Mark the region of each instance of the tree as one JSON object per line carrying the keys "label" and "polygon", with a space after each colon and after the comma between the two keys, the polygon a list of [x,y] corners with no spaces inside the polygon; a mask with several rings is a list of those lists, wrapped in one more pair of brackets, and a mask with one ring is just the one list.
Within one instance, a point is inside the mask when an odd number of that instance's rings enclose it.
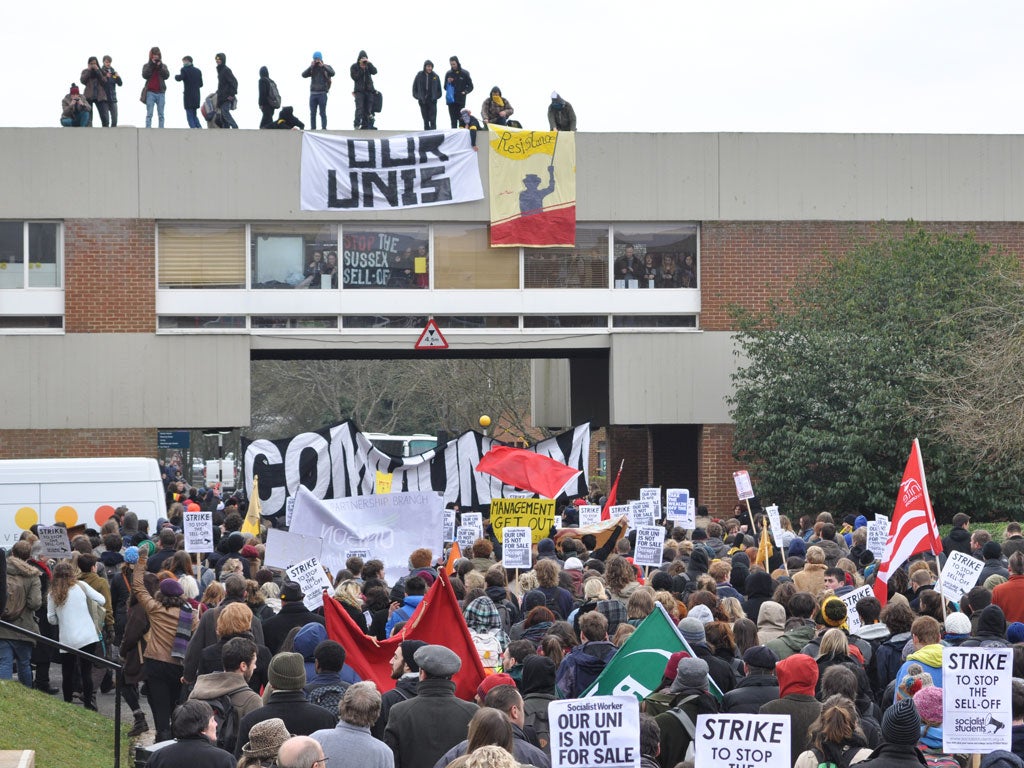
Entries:
{"label": "tree", "polygon": [[930,494],[936,509],[944,518],[963,509],[982,516],[1019,502],[1021,484],[1013,466],[1004,464],[985,473],[963,458],[962,438],[944,429],[936,405],[936,383],[948,377],[959,355],[978,337],[975,326],[954,320],[977,308],[1004,302],[1017,290],[1007,276],[1018,270],[1010,259],[967,236],[949,236],[916,230],[899,237],[889,235],[840,255],[825,257],[821,269],[797,281],[786,305],[777,305],[760,314],[737,312],[740,368],[733,376],[735,388],[730,400],[735,424],[734,456],[749,463],[759,497],[779,504],[792,515],[830,511],[834,514],[890,513],[913,437],[921,439]]}

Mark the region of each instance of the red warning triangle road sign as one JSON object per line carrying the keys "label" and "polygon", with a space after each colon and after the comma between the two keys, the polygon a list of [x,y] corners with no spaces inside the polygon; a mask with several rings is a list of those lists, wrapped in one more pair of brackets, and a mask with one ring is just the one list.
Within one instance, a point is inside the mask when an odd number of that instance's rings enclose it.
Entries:
{"label": "red warning triangle road sign", "polygon": [[424,329],[415,345],[415,350],[434,349],[448,349],[449,345],[440,330],[435,320],[431,317],[428,321]]}

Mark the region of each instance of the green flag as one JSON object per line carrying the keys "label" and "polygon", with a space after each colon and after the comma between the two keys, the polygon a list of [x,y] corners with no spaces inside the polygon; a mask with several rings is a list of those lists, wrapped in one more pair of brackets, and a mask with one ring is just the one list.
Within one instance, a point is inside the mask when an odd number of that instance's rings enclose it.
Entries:
{"label": "green flag", "polygon": [[[591,686],[582,693],[581,697],[600,695],[634,695],[641,701],[657,689],[663,677],[666,665],[671,655],[684,650],[692,656],[696,656],[662,605],[656,602],[654,610],[627,639]],[[721,692],[709,676],[709,691],[721,701]]]}

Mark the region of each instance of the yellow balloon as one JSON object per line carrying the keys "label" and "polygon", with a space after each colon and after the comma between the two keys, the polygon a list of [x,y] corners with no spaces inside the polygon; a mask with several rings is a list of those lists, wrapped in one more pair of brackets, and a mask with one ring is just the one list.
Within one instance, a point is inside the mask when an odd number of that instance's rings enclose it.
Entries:
{"label": "yellow balloon", "polygon": [[482,415],[479,419],[479,423],[481,427],[486,428],[491,425],[491,418],[487,415]]}

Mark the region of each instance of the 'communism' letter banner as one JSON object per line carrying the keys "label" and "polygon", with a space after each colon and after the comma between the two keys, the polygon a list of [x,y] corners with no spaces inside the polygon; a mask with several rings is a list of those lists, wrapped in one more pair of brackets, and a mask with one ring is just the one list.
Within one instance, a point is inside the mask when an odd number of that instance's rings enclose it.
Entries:
{"label": "'communism' letter banner", "polygon": [[575,155],[575,132],[517,130],[490,124],[488,135],[490,144],[489,173],[490,181],[491,246],[573,247],[575,243],[576,204]]}

